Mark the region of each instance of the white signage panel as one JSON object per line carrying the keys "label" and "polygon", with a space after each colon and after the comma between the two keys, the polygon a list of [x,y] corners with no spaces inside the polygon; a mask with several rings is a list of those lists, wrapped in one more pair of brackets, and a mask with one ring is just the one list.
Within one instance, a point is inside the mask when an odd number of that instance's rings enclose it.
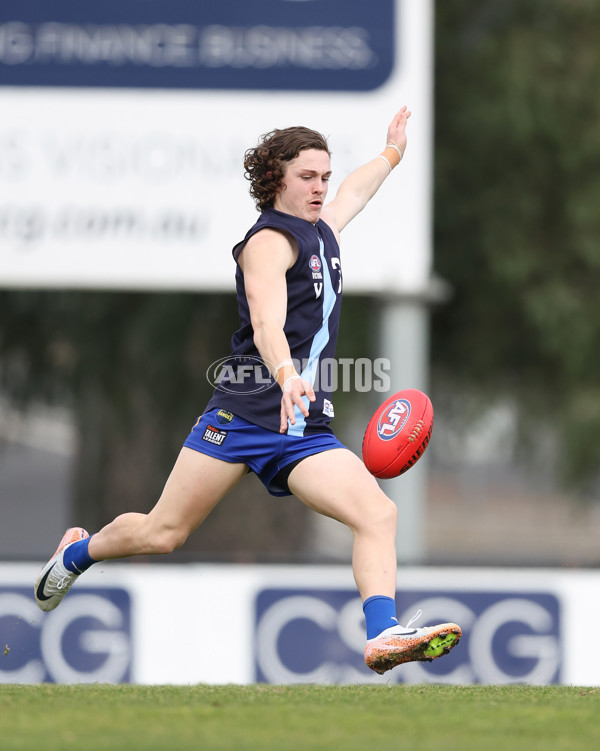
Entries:
{"label": "white signage panel", "polygon": [[[428,0],[381,0],[381,14],[362,2],[263,0],[253,3],[254,15],[222,17],[225,5],[248,9],[249,3],[198,3],[201,13],[186,24],[175,24],[164,1],[108,3],[102,17],[70,0],[47,4],[9,0],[0,17],[0,287],[36,287],[183,290],[232,290],[234,269],[230,251],[257,217],[243,174],[243,154],[264,132],[302,123],[327,135],[333,155],[332,193],[351,170],[383,150],[387,125],[402,103],[410,106],[409,145],[403,163],[383,186],[377,198],[344,233],[343,258],[346,290],[417,293],[426,288],[431,272],[430,221],[432,109],[431,54],[432,3]],[[139,17],[119,18],[128,8],[152,10],[144,26]]]}

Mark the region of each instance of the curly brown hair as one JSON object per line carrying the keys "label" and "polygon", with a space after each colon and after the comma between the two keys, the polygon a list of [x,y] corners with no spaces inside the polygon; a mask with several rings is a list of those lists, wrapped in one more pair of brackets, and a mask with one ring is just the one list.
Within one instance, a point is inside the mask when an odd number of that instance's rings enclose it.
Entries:
{"label": "curly brown hair", "polygon": [[301,151],[309,149],[324,151],[331,155],[326,138],[317,131],[301,126],[296,126],[283,129],[276,129],[262,136],[257,146],[246,151],[244,158],[245,177],[251,182],[250,193],[254,199],[258,211],[273,206],[277,193],[281,189],[284,172],[284,163],[295,159]]}

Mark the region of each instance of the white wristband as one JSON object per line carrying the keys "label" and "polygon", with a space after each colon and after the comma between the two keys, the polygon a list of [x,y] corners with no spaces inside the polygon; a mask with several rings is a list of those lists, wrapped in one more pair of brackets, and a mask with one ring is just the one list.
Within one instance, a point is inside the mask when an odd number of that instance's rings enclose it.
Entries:
{"label": "white wristband", "polygon": [[392,170],[392,167],[390,162],[387,158],[387,157],[382,154],[376,156],[376,158],[378,158],[384,161],[387,165],[389,170],[388,174],[390,174]]}
{"label": "white wristband", "polygon": [[283,383],[281,389],[282,387],[282,392],[285,391],[285,388],[287,384],[293,380],[297,379],[301,379],[301,375],[296,374],[287,378]]}
{"label": "white wristband", "polygon": [[285,359],[277,365],[275,369],[275,373],[277,374],[280,369],[281,368],[286,365],[294,365],[293,360],[291,359]]}

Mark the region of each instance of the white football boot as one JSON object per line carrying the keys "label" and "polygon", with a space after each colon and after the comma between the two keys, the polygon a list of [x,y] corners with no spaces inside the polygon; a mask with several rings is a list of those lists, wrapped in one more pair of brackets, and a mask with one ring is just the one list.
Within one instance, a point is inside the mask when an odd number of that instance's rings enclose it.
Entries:
{"label": "white football boot", "polygon": [[75,542],[85,539],[90,536],[84,528],[76,527],[67,530],[60,543],[54,555],[42,569],[34,585],[34,593],[36,602],[43,611],[50,611],[58,606],[79,574],[73,573],[64,566],[63,558],[65,549]]}
{"label": "white football boot", "polygon": [[364,658],[368,667],[378,673],[382,674],[400,664],[415,661],[430,661],[449,653],[452,648],[457,645],[462,634],[461,628],[456,623],[449,623],[428,627],[410,629],[411,624],[421,616],[421,610],[408,622],[407,626],[396,625],[385,630],[377,636],[367,641]]}

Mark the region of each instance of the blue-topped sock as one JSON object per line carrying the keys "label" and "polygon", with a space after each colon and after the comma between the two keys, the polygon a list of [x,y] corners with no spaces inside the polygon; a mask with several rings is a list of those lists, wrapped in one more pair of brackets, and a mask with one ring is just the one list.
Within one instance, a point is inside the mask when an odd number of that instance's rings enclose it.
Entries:
{"label": "blue-topped sock", "polygon": [[89,555],[88,548],[91,536],[71,544],[66,549],[63,555],[63,563],[66,569],[76,574],[80,574],[87,570],[90,566],[97,562]]}
{"label": "blue-topped sock", "polygon": [[363,611],[365,616],[367,633],[367,639],[371,639],[377,636],[384,630],[399,624],[396,615],[396,604],[393,598],[385,596],[373,596],[366,599],[363,604]]}

